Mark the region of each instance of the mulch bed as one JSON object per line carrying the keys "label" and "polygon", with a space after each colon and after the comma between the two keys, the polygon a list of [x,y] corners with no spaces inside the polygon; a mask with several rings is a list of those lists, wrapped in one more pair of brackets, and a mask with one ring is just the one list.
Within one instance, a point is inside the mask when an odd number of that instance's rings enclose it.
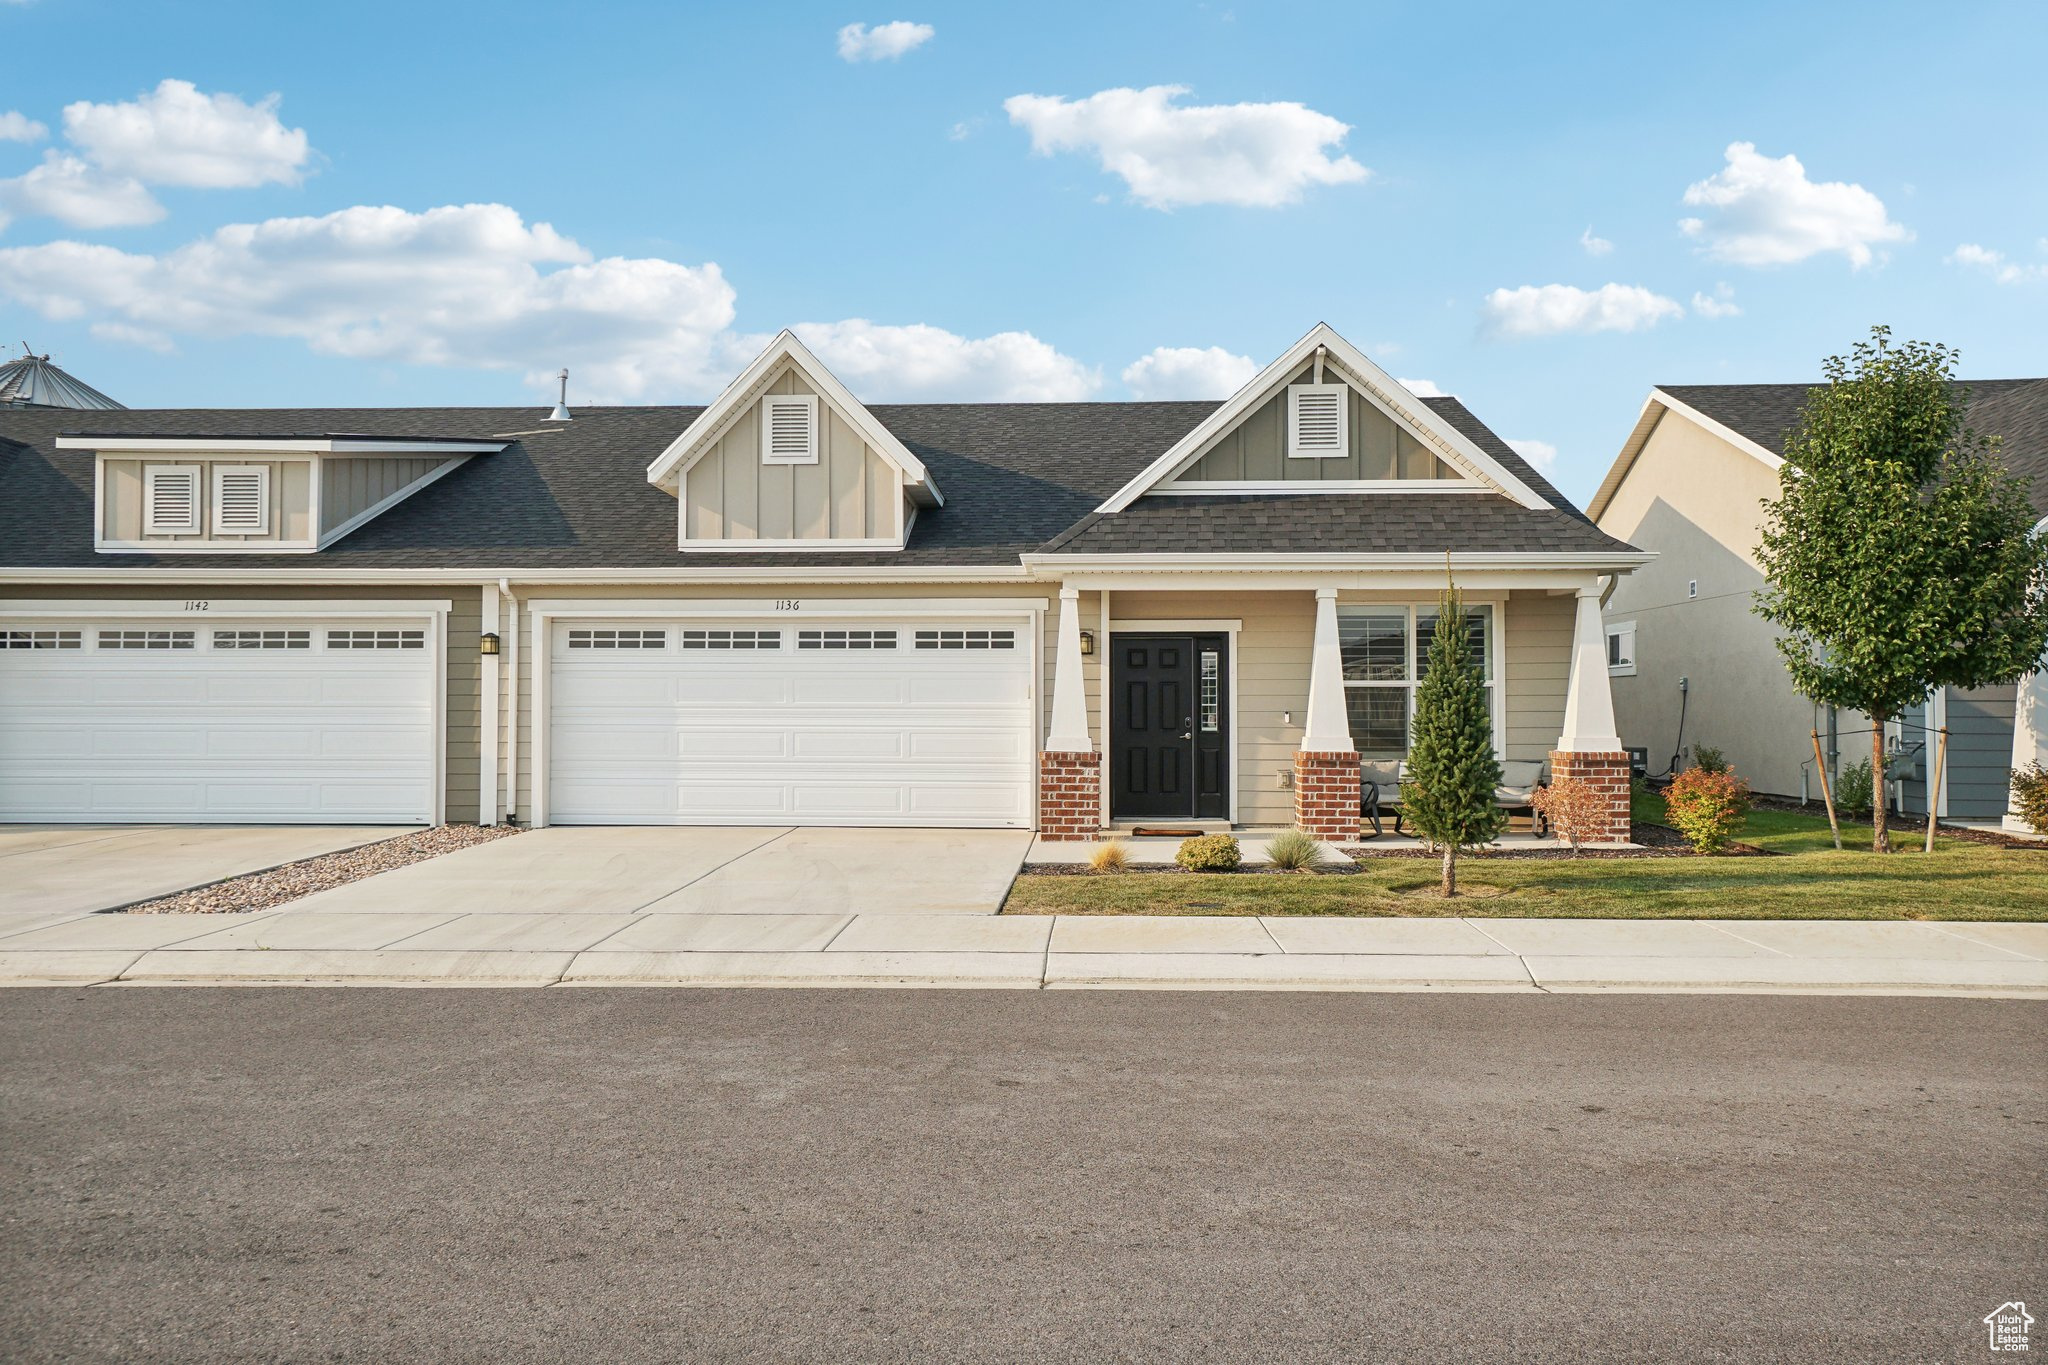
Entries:
{"label": "mulch bed", "polygon": [[380,873],[521,832],[510,826],[444,825],[226,880],[126,907],[129,914],[212,914],[246,912],[267,909]]}

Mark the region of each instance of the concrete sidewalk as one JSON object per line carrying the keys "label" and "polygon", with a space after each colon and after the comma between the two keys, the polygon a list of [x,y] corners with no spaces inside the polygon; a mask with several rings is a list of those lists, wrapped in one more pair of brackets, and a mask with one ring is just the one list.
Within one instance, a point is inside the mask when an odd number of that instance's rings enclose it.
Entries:
{"label": "concrete sidewalk", "polygon": [[1591,990],[1949,993],[2048,996],[2048,924],[1828,921],[1630,921],[1477,918],[966,916],[851,914],[326,912],[283,909],[246,914],[202,916],[87,915],[56,924],[0,921],[0,985],[172,984],[661,985],[830,985],[1091,988],[1570,991]]}

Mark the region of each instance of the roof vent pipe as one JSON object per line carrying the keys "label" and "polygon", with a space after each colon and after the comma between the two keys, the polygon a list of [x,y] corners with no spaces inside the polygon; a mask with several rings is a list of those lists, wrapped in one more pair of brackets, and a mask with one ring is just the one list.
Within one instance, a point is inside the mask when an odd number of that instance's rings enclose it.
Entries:
{"label": "roof vent pipe", "polygon": [[558,401],[546,420],[560,422],[573,421],[572,415],[566,406],[566,386],[569,372],[564,368],[559,373],[560,388]]}

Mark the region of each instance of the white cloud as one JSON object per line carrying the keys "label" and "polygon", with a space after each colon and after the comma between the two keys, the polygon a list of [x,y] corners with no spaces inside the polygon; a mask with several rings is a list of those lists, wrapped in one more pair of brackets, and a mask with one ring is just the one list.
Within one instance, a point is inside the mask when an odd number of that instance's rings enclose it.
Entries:
{"label": "white cloud", "polygon": [[1555,470],[1559,450],[1554,444],[1540,440],[1526,439],[1509,439],[1505,443],[1539,472],[1548,475]]}
{"label": "white cloud", "polygon": [[135,226],[155,222],[166,216],[163,208],[141,183],[129,177],[107,173],[71,155],[47,150],[41,163],[21,176],[0,180],[0,228],[12,217],[47,216],[78,228],[95,229]]}
{"label": "white cloud", "polygon": [[1889,219],[1881,199],[1860,185],[1842,182],[1812,183],[1795,155],[1772,159],[1758,154],[1753,143],[1735,142],[1726,149],[1726,166],[1710,178],[1689,185],[1682,198],[1686,205],[1710,210],[1709,216],[1681,219],[1681,231],[1700,240],[1710,258],[1741,265],[1760,266],[1795,263],[1822,252],[1839,251],[1857,268],[1870,264],[1882,243],[1912,241],[1912,232]]}
{"label": "white cloud", "polygon": [[93,323],[88,330],[94,338],[111,344],[133,346],[163,354],[173,353],[176,349],[172,339],[160,332],[116,322]]}
{"label": "white cloud", "polygon": [[[577,391],[593,401],[699,399],[716,392],[766,340],[733,333],[736,293],[715,263],[691,266],[656,258],[596,258],[578,243],[501,205],[475,204],[409,212],[393,207],[356,207],[325,215],[233,225],[156,256],[74,241],[0,249],[0,293],[52,319],[88,319],[109,340],[141,345],[169,344],[178,337],[267,337],[299,341],[316,352],[364,360],[515,372],[545,392],[558,365],[572,368]],[[797,328],[856,391],[868,397],[1074,398],[1093,391],[1100,376],[1026,332],[970,339],[928,326],[891,327],[855,320]]]}
{"label": "white cloud", "polygon": [[0,112],[0,141],[31,143],[41,140],[48,132],[47,126],[16,111]]}
{"label": "white cloud", "polygon": [[101,169],[152,184],[205,188],[247,188],[269,183],[298,184],[310,151],[305,131],[286,128],[276,115],[280,97],[274,94],[252,105],[229,93],[203,94],[190,82],[166,78],[152,91],[125,103],[99,104],[82,101],[64,107],[63,120],[67,139]]}
{"label": "white cloud", "polygon": [[863,23],[850,23],[837,31],[837,54],[847,62],[867,62],[897,59],[935,37],[935,28],[929,24],[895,21],[871,27]]}
{"label": "white cloud", "polygon": [[1173,105],[1189,87],[1167,84],[1144,89],[1112,88],[1079,100],[1026,94],[1007,99],[1003,106],[1014,124],[1029,131],[1034,152],[1045,155],[1063,151],[1093,152],[1103,169],[1124,179],[1135,202],[1158,210],[1206,203],[1272,208],[1297,202],[1308,186],[1363,181],[1370,172],[1347,155],[1332,155],[1351,129],[1343,122],[1294,102],[1198,106]]}
{"label": "white cloud", "polygon": [[1589,256],[1600,257],[1610,254],[1614,247],[1612,241],[1593,234],[1589,224],[1583,231],[1579,240],[1582,247]]}
{"label": "white cloud", "polygon": [[966,140],[977,132],[982,122],[980,116],[955,122],[948,131],[947,136],[949,140],[957,142]]}
{"label": "white cloud", "polygon": [[1453,396],[1430,380],[1417,378],[1401,378],[1396,381],[1415,396],[1424,398]]}
{"label": "white cloud", "polygon": [[1642,287],[1610,283],[1590,291],[1559,284],[1496,289],[1486,296],[1482,309],[1483,327],[1489,335],[1510,339],[1532,338],[1570,332],[1631,331],[1649,327],[1666,318],[1683,317],[1684,309],[1675,301]]}
{"label": "white cloud", "polygon": [[1121,378],[1139,400],[1191,399],[1221,399],[1230,396],[1256,373],[1258,367],[1250,357],[1234,354],[1220,347],[1197,348],[1160,346],[1123,369]]}
{"label": "white cloud", "polygon": [[1692,296],[1692,310],[1701,317],[1709,319],[1720,319],[1742,315],[1742,310],[1733,300],[1734,292],[1731,286],[1724,282],[1717,284],[1715,292],[1712,296],[1697,290]]}
{"label": "white cloud", "polygon": [[861,318],[838,322],[798,324],[792,329],[849,388],[868,401],[1068,401],[1086,398],[1100,387],[1101,375],[1027,332],[1005,332],[973,340],[930,325],[880,325]]}
{"label": "white cloud", "polygon": [[[2000,284],[2011,285],[2048,279],[2048,265],[2041,264],[2025,265],[2010,261],[2003,252],[1976,244],[1960,244],[1947,258],[1948,263],[1984,271]],[[2038,243],[2041,250],[2048,254],[2048,237]]]}

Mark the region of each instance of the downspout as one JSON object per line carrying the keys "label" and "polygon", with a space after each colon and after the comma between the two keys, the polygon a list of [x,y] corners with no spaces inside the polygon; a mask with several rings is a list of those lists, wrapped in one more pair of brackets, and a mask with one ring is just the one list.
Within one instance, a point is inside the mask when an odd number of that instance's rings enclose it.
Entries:
{"label": "downspout", "polygon": [[518,602],[508,578],[500,577],[498,589],[506,600],[510,625],[506,668],[510,673],[509,704],[500,703],[507,719],[506,770],[505,823],[517,826],[519,718],[521,698],[521,679],[519,664],[522,627]]}

